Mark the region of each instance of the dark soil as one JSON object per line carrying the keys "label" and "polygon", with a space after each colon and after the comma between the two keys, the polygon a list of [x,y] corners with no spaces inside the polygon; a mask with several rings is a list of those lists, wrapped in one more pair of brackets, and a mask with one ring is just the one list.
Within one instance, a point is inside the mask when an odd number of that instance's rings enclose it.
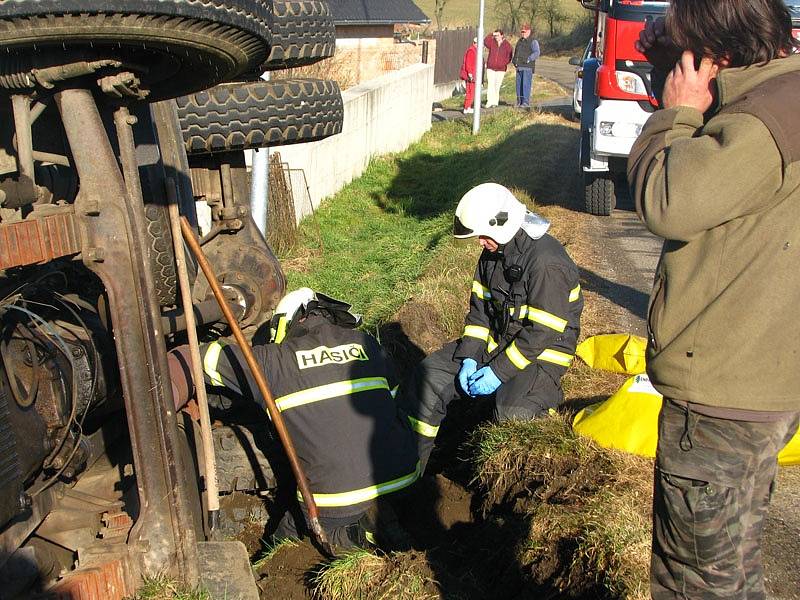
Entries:
{"label": "dark soil", "polygon": [[267,561],[264,565],[256,574],[256,581],[264,600],[306,600],[312,596],[306,585],[306,581],[314,567],[321,562],[322,558],[317,549],[308,541],[304,541],[296,547],[282,547],[273,558]]}

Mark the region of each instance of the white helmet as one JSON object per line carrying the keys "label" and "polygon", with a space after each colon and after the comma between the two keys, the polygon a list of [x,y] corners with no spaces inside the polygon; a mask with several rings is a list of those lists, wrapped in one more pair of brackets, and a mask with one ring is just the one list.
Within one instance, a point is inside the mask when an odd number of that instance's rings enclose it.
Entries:
{"label": "white helmet", "polygon": [[332,323],[348,328],[357,328],[361,323],[361,316],[350,312],[351,305],[344,302],[316,292],[310,288],[304,287],[287,293],[276,306],[271,323],[271,340],[276,343],[281,343],[286,336],[291,324],[299,316],[304,316],[309,312],[321,310]]}
{"label": "white helmet", "polygon": [[280,314],[286,316],[288,320],[292,320],[299,309],[307,307],[309,302],[316,299],[316,294],[311,288],[303,287],[288,293],[281,299],[275,309],[275,314]]}
{"label": "white helmet", "polygon": [[486,236],[491,238],[499,244],[506,244],[515,236],[524,222],[527,210],[525,206],[504,186],[494,183],[485,183],[477,186],[468,191],[461,199],[456,209],[455,214],[453,233],[456,238],[466,238],[476,236]]}
{"label": "white helmet", "polygon": [[293,320],[300,309],[305,309],[311,301],[316,300],[316,294],[311,288],[303,287],[288,293],[282,298],[276,307],[274,313],[272,320],[271,335],[271,340],[276,343],[280,343],[285,337],[289,325]]}

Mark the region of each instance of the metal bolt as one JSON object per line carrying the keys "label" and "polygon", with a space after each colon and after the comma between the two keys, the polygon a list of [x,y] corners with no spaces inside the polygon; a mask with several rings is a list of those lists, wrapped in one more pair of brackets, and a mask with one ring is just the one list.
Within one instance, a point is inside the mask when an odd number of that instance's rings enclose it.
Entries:
{"label": "metal bolt", "polygon": [[99,247],[89,247],[85,252],[86,260],[93,262],[103,262],[105,258],[104,257],[104,249]]}
{"label": "metal bolt", "polygon": [[138,122],[138,118],[133,115],[131,115],[126,118],[127,125],[134,125]]}
{"label": "metal bolt", "polygon": [[133,476],[134,472],[134,469],[132,464],[125,464],[123,468],[123,475],[127,477]]}
{"label": "metal bolt", "polygon": [[788,250],[790,247],[790,242],[786,242],[783,248],[783,250]]}
{"label": "metal bolt", "polygon": [[22,491],[19,496],[19,509],[24,511],[32,507],[32,497]]}
{"label": "metal bolt", "polygon": [[81,357],[84,353],[83,348],[80,346],[72,346],[71,349],[71,353],[73,357],[77,358]]}

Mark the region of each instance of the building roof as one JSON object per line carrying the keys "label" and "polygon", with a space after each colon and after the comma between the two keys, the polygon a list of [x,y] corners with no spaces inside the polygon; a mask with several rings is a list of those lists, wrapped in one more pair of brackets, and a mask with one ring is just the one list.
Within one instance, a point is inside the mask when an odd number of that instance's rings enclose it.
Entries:
{"label": "building roof", "polygon": [[430,19],[416,6],[412,0],[327,0],[330,10],[336,25],[366,25],[406,23],[412,23],[417,24],[430,23]]}

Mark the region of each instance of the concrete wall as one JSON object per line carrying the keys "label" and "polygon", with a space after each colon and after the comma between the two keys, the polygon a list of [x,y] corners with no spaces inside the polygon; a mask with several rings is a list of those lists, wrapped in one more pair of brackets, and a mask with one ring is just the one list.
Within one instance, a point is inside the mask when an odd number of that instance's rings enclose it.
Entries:
{"label": "concrete wall", "polygon": [[[342,133],[321,141],[275,148],[291,169],[303,169],[307,181],[311,203],[316,208],[323,199],[334,194],[365,170],[371,158],[378,155],[404,150],[430,129],[433,86],[433,65],[418,64],[393,72],[343,91],[344,120]],[[296,193],[295,197],[296,211],[299,220],[308,213],[308,203],[301,200],[304,194]]]}

